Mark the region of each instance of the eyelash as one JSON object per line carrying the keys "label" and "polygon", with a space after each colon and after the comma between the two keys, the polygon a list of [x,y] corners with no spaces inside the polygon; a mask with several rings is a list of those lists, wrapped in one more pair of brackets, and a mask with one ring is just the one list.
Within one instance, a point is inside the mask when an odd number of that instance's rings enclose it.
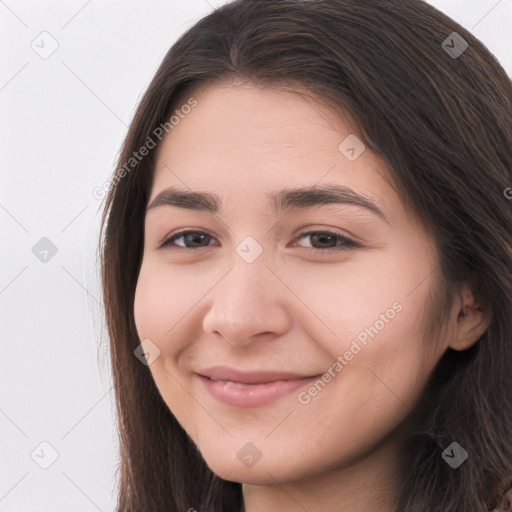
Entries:
{"label": "eyelash", "polygon": [[[320,249],[312,247],[309,249],[316,253],[336,252],[343,251],[348,249],[361,247],[361,245],[349,238],[336,232],[325,230],[327,231],[310,231],[299,234],[297,238],[299,240],[307,236],[316,235],[327,235],[336,237],[338,241],[342,241],[342,244],[338,246]],[[160,248],[176,249],[187,252],[209,247],[207,246],[192,248],[172,245],[172,242],[188,234],[194,234],[209,235],[206,232],[190,230],[186,230],[177,233],[169,237],[161,244]]]}

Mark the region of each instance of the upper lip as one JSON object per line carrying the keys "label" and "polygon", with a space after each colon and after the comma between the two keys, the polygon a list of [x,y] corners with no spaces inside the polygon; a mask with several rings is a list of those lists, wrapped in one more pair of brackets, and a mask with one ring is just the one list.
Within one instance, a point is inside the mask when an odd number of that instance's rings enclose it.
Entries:
{"label": "upper lip", "polygon": [[247,384],[261,384],[279,381],[282,380],[293,380],[309,378],[313,377],[315,375],[301,375],[289,372],[275,371],[244,371],[224,366],[216,366],[202,370],[197,374],[210,378]]}

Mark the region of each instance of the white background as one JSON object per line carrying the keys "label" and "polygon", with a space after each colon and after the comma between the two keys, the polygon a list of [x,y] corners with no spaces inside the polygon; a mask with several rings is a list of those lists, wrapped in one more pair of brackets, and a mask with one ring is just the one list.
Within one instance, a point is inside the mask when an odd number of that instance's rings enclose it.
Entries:
{"label": "white background", "polygon": [[[0,512],[86,512],[115,510],[113,489],[117,450],[109,368],[99,344],[101,318],[96,253],[101,203],[91,192],[110,178],[118,151],[135,108],[161,60],[179,35],[223,0],[114,1],[110,0],[25,2],[12,0],[0,0],[0,143],[1,147],[0,226],[2,241],[2,263],[0,271],[0,329],[2,348],[0,363]],[[430,2],[481,38],[512,77],[512,0],[438,0]],[[42,237],[50,238],[58,252],[44,264],[32,253],[32,248]],[[32,49],[31,44],[51,48],[52,40],[39,35],[46,30],[58,43],[57,51],[45,60]],[[58,459],[46,470],[37,464],[51,461],[51,450],[44,441],[58,451]]]}

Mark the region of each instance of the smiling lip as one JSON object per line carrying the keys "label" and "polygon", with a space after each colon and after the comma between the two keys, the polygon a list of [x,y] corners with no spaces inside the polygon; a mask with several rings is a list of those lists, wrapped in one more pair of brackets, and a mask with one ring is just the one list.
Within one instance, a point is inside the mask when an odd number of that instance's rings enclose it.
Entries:
{"label": "smiling lip", "polygon": [[259,371],[255,372],[243,372],[225,367],[215,367],[203,371],[196,375],[213,397],[224,403],[239,407],[256,407],[268,404],[316,380],[320,376],[305,376],[284,372]]}

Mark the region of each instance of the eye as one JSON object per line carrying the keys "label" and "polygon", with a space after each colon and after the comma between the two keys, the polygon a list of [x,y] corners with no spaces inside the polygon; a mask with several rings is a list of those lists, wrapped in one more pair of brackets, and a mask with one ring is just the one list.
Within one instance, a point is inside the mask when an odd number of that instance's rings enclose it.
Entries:
{"label": "eye", "polygon": [[[321,253],[332,251],[338,251],[361,247],[358,243],[349,238],[344,235],[330,231],[312,231],[299,234],[298,240],[310,237],[310,244],[319,244],[321,247],[310,247],[314,252]],[[199,248],[206,247],[212,244],[204,243],[213,240],[212,236],[205,232],[188,230],[177,233],[167,238],[161,245],[161,247],[174,248],[179,248],[179,250],[192,251]],[[179,239],[183,243],[176,243]]]}
{"label": "eye", "polygon": [[[184,231],[177,233],[170,237],[165,240],[161,245],[161,247],[178,247],[185,250],[193,250],[197,247],[207,247],[207,245],[201,245],[197,246],[194,244],[201,244],[205,239],[212,239],[211,235],[204,232],[198,231],[192,231]],[[183,239],[184,246],[181,244],[175,244],[174,241]],[[191,242],[192,247],[186,246]]]}
{"label": "eye", "polygon": [[310,238],[310,244],[319,244],[321,247],[310,247],[314,252],[323,253],[331,251],[339,251],[346,250],[350,248],[362,247],[358,243],[342,234],[330,231],[309,231],[311,232],[306,232],[299,235],[299,240],[306,238]]}

